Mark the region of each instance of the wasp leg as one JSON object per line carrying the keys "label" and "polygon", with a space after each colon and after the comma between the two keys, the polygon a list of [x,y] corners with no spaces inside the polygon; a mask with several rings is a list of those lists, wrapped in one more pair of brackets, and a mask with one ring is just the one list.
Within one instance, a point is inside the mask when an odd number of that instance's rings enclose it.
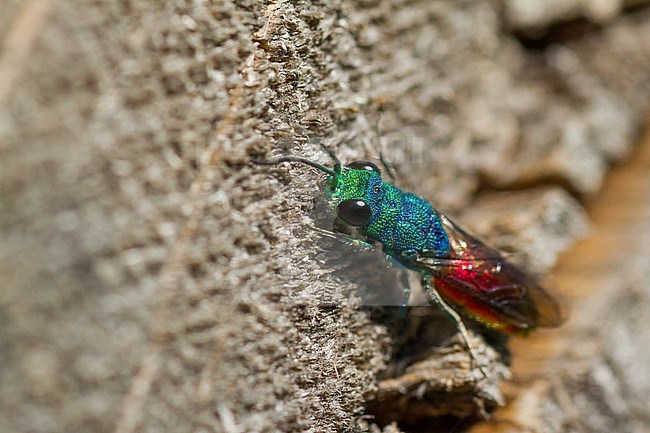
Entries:
{"label": "wasp leg", "polygon": [[380,150],[380,161],[386,170],[387,173],[392,180],[397,180],[399,176],[399,174],[393,164],[387,159],[385,157],[382,150]]}
{"label": "wasp leg", "polygon": [[470,368],[478,367],[483,376],[487,378],[487,375],[482,366],[478,362],[475,350],[471,343],[467,329],[464,324],[460,315],[454,310],[444,301],[431,283],[430,275],[426,274],[423,274],[421,281],[423,289],[429,300],[440,308],[454,321],[461,336],[469,352],[471,364]]}
{"label": "wasp leg", "polygon": [[385,169],[390,179],[398,185],[406,186],[410,189],[412,189],[412,185],[410,183],[406,182],[402,172],[384,155],[383,150],[380,150],[379,158],[382,165]]}
{"label": "wasp leg", "polygon": [[408,273],[407,269],[400,270],[400,281],[402,285],[403,292],[400,310],[400,317],[403,318],[406,316],[407,309],[411,293],[411,287],[409,282]]}
{"label": "wasp leg", "polygon": [[315,230],[323,236],[339,241],[353,247],[355,251],[362,252],[375,251],[375,245],[369,242],[355,238],[349,235],[343,233],[337,232],[332,232],[315,226]]}

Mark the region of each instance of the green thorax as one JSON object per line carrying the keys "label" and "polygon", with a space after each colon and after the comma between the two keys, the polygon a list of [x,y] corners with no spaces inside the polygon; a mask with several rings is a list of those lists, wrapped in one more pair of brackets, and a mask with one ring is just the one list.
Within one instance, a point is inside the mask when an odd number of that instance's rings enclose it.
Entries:
{"label": "green thorax", "polygon": [[435,250],[444,253],[450,250],[448,238],[442,226],[440,218],[429,202],[411,193],[406,192],[382,180],[381,175],[375,171],[343,168],[335,183],[332,176],[327,179],[325,190],[326,196],[334,207],[338,206],[342,201],[352,199],[361,200],[368,204],[372,210],[372,215],[368,221],[359,227],[359,233],[382,244],[385,252],[397,258],[401,252],[408,251]]}

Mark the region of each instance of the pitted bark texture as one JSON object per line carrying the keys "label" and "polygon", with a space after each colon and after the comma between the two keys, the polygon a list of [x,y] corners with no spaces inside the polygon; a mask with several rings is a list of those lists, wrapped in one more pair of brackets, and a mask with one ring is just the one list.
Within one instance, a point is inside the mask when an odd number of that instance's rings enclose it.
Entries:
{"label": "pitted bark texture", "polygon": [[[377,397],[381,372],[394,361],[395,337],[386,323],[358,305],[355,289],[359,282],[324,264],[311,217],[319,182],[312,171],[296,167],[275,170],[251,165],[250,160],[288,151],[323,162],[327,159],[316,143],[330,144],[342,160],[378,156],[377,137],[403,174],[403,182],[444,210],[471,216],[473,195],[484,188],[520,188],[519,200],[531,202],[528,232],[519,220],[507,246],[517,249],[534,237],[543,270],[578,233],[567,227],[583,227],[582,211],[570,194],[585,196],[597,191],[609,163],[626,155],[649,93],[648,38],[628,36],[650,32],[648,13],[622,18],[604,31],[542,53],[529,54],[502,28],[499,2],[461,0],[284,2],[179,0],[174,2],[83,2],[28,0],[0,4],[0,269],[0,431],[61,432],[203,432],[352,431],[356,428],[380,429],[366,415],[366,401]],[[437,413],[470,414],[482,405],[474,384],[466,389],[476,405],[457,407],[436,401]],[[554,193],[527,192],[530,187],[551,183]],[[565,207],[565,219],[547,211],[549,203]],[[500,401],[494,382],[482,396]],[[622,52],[634,60],[618,62]],[[486,214],[500,211],[481,205]],[[501,362],[491,370],[504,372]]]}

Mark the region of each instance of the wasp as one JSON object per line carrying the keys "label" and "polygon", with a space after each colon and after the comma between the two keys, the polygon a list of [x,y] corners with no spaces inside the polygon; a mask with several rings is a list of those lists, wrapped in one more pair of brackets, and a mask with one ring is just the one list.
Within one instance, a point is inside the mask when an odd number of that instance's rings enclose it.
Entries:
{"label": "wasp", "polygon": [[[356,229],[361,239],[349,238],[350,242],[366,250],[373,250],[376,244],[381,244],[382,251],[403,267],[419,274],[422,288],[430,304],[436,305],[452,318],[474,361],[476,357],[462,318],[467,317],[489,328],[511,335],[526,335],[538,327],[554,327],[564,322],[564,315],[557,300],[539,285],[533,277],[504,258],[502,254],[468,233],[423,198],[399,188],[383,179],[380,168],[370,161],[358,160],[343,166],[333,151],[323,145],[333,162],[332,168],[301,157],[286,156],[271,160],[253,162],[264,165],[275,165],[287,162],[304,164],[323,172],[324,193],[329,204],[336,210],[337,222]],[[407,306],[410,290],[407,285],[404,290],[402,308]],[[382,163],[389,169],[382,156]]]}

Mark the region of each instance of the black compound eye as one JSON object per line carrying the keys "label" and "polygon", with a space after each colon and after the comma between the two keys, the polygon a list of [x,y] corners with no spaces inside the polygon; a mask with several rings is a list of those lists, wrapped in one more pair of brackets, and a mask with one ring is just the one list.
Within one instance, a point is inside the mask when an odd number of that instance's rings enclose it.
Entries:
{"label": "black compound eye", "polygon": [[377,165],[369,161],[359,160],[360,161],[356,161],[349,163],[346,167],[348,168],[362,170],[366,170],[373,171],[381,175],[381,171]]}
{"label": "black compound eye", "polygon": [[365,223],[370,219],[372,212],[370,207],[365,201],[354,199],[348,199],[350,200],[345,200],[340,203],[337,208],[337,212],[338,216],[351,226],[359,226]]}

